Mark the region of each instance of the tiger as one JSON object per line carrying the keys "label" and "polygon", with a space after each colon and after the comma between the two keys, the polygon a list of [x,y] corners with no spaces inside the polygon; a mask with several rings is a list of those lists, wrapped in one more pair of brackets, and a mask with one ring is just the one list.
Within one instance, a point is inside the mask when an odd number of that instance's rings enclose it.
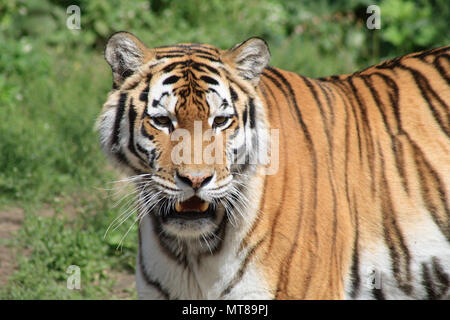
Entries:
{"label": "tiger", "polygon": [[[450,197],[450,115],[450,46],[405,55],[353,73],[314,79],[270,66],[270,51],[265,39],[253,37],[223,51],[209,44],[187,43],[150,48],[130,32],[117,32],[110,37],[105,47],[105,58],[112,70],[113,85],[97,121],[100,143],[108,158],[133,181],[136,194],[138,245],[136,261],[136,287],[139,299],[307,299],[448,299],[450,295]],[[212,143],[188,144],[189,139]]]}

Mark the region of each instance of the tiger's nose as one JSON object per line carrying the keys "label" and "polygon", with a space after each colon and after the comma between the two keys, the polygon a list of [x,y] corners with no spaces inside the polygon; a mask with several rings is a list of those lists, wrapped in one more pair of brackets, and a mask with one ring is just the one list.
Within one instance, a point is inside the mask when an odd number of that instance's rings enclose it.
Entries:
{"label": "tiger's nose", "polygon": [[179,179],[183,182],[190,186],[195,190],[199,189],[199,188],[204,186],[209,183],[212,179],[213,175],[209,173],[205,174],[206,173],[179,173],[177,170],[176,174]]}

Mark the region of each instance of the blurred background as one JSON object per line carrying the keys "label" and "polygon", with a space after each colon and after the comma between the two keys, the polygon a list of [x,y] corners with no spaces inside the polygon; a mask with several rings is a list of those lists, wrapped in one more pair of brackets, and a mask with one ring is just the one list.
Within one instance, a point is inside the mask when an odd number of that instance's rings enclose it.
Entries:
{"label": "blurred background", "polygon": [[[0,299],[99,299],[134,298],[134,269],[137,238],[133,216],[104,237],[106,230],[116,217],[130,207],[130,187],[112,182],[121,179],[107,163],[102,153],[93,126],[112,84],[110,68],[103,59],[103,49],[108,36],[121,29],[134,33],[149,47],[186,42],[209,43],[224,50],[252,36],[262,36],[269,44],[272,55],[271,65],[313,77],[353,72],[392,57],[450,43],[450,6],[447,0],[414,1],[410,0],[348,0],[344,1],[328,0],[305,1],[297,0],[242,0],[224,1],[182,0],[110,1],[96,0],[68,1],[46,0],[0,0]],[[381,29],[369,30],[365,25],[370,15],[365,10],[374,3],[381,9]],[[79,266],[81,273],[81,290],[67,289],[69,265]],[[73,12],[66,13],[70,4],[80,7],[80,30],[70,30],[66,23]]]}

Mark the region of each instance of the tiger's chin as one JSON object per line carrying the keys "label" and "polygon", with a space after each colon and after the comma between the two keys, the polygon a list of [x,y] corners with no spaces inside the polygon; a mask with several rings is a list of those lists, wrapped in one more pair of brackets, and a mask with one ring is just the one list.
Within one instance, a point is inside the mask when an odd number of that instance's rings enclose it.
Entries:
{"label": "tiger's chin", "polygon": [[224,215],[223,211],[209,202],[204,201],[196,196],[194,196],[182,202],[178,202],[172,207],[164,212],[160,217],[161,226],[163,231],[168,235],[183,239],[197,239],[204,236],[213,234],[217,229]]}

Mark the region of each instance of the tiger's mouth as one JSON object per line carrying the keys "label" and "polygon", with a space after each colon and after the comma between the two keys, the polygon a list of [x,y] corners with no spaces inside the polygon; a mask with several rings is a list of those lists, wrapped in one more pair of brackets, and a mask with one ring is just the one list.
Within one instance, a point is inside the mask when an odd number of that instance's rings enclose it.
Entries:
{"label": "tiger's mouth", "polygon": [[167,221],[173,219],[194,220],[211,218],[215,218],[215,211],[210,203],[203,200],[196,196],[194,196],[182,202],[177,202],[174,207],[165,215],[163,216],[163,220]]}

